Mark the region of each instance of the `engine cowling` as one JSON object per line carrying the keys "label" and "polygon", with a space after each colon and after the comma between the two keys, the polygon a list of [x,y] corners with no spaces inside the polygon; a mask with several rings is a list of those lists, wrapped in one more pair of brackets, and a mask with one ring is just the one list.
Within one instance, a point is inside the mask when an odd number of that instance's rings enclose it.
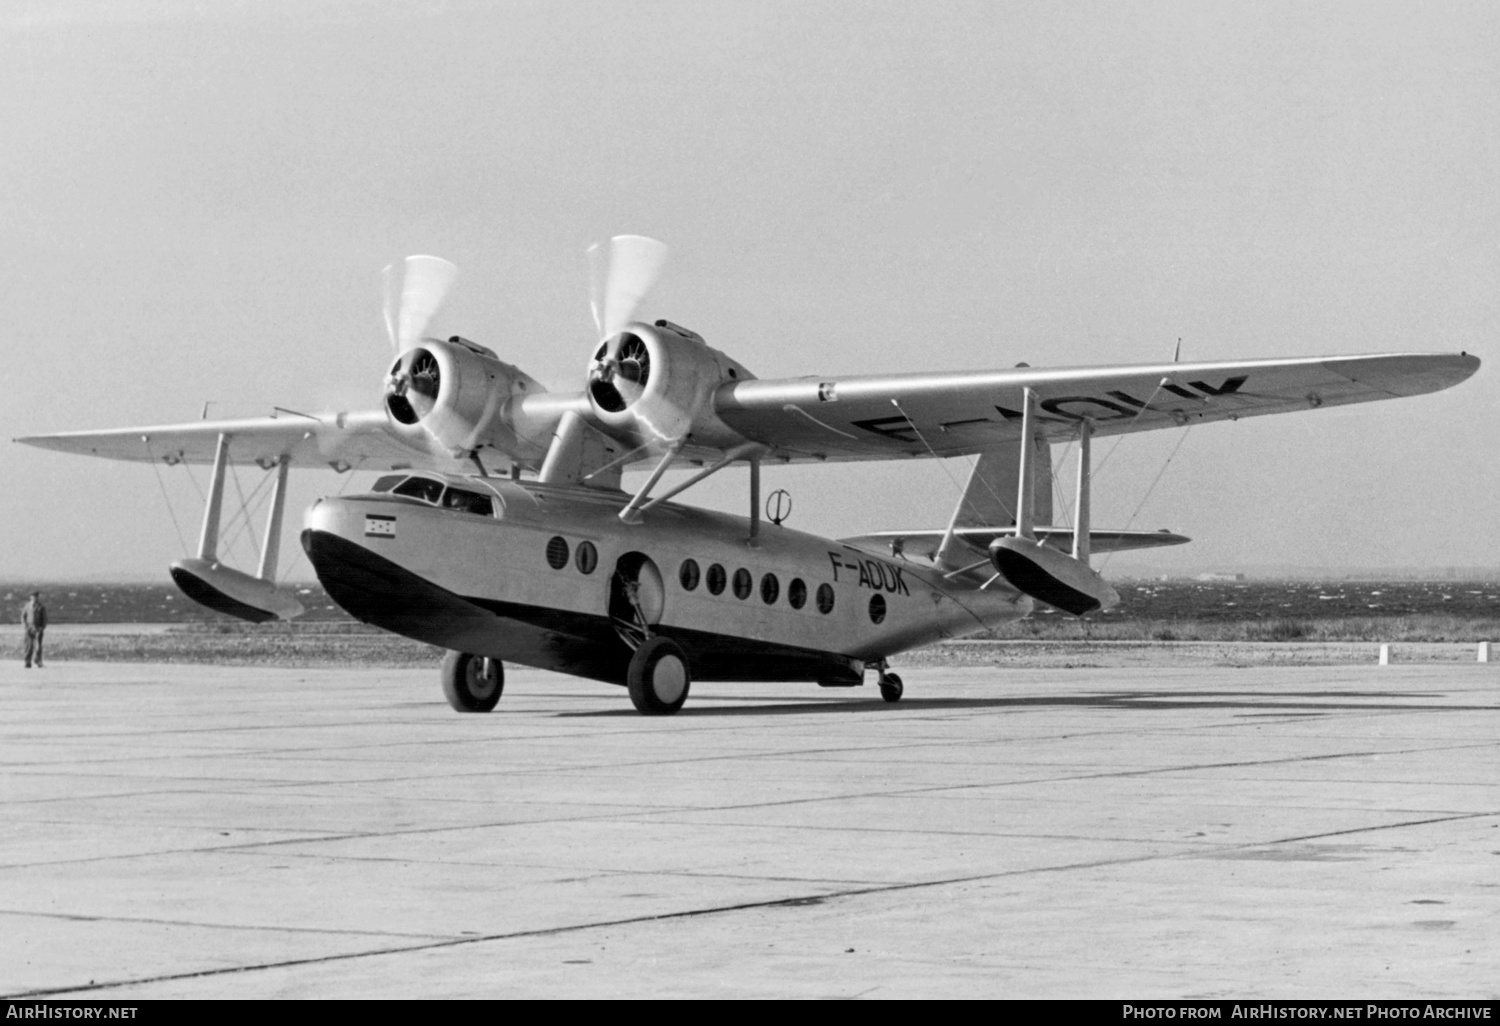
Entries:
{"label": "engine cowling", "polygon": [[544,389],[521,370],[500,360],[491,350],[454,335],[449,340],[427,339],[401,354],[386,379],[385,407],[391,427],[411,443],[445,457],[463,458],[488,443],[504,451],[513,451],[515,439],[506,414],[508,405],[516,398]]}
{"label": "engine cowling", "polygon": [[715,414],[712,403],[713,391],[726,382],[755,378],[743,366],[708,345],[696,334],[664,320],[651,325],[633,323],[600,344],[590,365],[587,392],[592,413],[604,430],[635,445],[686,442],[725,449],[746,441]]}

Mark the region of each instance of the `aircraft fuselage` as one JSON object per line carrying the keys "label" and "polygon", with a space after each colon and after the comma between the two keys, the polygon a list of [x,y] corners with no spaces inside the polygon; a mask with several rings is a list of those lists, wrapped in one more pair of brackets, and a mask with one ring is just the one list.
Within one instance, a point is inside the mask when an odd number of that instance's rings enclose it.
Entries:
{"label": "aircraft fuselage", "polygon": [[448,649],[622,684],[633,647],[645,633],[671,638],[686,652],[694,680],[808,680],[832,685],[859,683],[867,664],[933,641],[975,633],[1029,613],[1032,601],[1003,584],[988,590],[946,580],[935,568],[772,524],[761,524],[753,542],[747,518],[668,503],[655,507],[637,525],[620,522],[621,494],[581,488],[553,488],[522,481],[414,475],[396,487],[418,494],[376,493],[318,500],[307,512],[302,542],[329,596],[360,620]]}

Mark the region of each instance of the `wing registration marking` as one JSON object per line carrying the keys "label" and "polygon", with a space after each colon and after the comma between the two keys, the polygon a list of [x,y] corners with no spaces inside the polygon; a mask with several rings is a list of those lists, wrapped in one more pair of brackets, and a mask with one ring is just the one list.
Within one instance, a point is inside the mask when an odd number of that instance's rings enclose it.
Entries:
{"label": "wing registration marking", "polygon": [[[1109,390],[1106,398],[1086,395],[1071,395],[1048,398],[1039,403],[1038,420],[1056,423],[1073,423],[1089,420],[1099,423],[1134,419],[1144,412],[1162,413],[1177,418],[1183,411],[1155,406],[1122,390]],[[1200,403],[1206,403],[1215,398],[1240,394],[1248,375],[1229,377],[1219,386],[1196,380],[1189,383],[1200,395],[1174,383],[1165,383],[1159,390]],[[851,426],[897,442],[910,443],[919,441],[916,425],[905,415],[851,421]],[[996,404],[993,408],[1007,421],[1020,421],[1023,412]],[[988,422],[989,418],[980,417],[941,423],[941,429]],[[1073,408],[1083,406],[1086,412]]]}

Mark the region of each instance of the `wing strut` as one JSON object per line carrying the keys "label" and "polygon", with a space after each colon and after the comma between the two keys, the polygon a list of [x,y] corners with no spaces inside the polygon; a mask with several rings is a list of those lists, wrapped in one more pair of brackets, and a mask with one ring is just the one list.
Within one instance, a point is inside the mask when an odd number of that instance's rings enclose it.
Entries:
{"label": "wing strut", "polygon": [[750,546],[756,547],[759,543],[760,509],[761,475],[761,463],[759,457],[755,456],[750,459],[750,498],[750,518],[749,535],[747,540]]}
{"label": "wing strut", "polygon": [[273,490],[262,549],[262,556],[258,577],[265,582],[274,583],[276,576],[290,459],[289,455],[283,454],[277,461],[277,475]]}
{"label": "wing strut", "polygon": [[671,443],[659,462],[637,494],[631,499],[618,515],[621,521],[628,524],[639,523],[643,509],[652,489],[675,459],[685,443],[685,439],[679,439]]}
{"label": "wing strut", "polygon": [[1092,421],[1085,419],[1080,422],[1080,427],[1073,546],[1072,557],[1085,566],[1089,566],[1090,556],[1091,482],[1091,439],[1093,428]]}
{"label": "wing strut", "polygon": [[1016,537],[1031,541],[1035,541],[1035,472],[1037,463],[1035,449],[1035,416],[1036,398],[1034,390],[1029,387],[1023,389],[1023,414],[1020,450]]}
{"label": "wing strut", "polygon": [[197,559],[208,562],[216,562],[224,483],[226,478],[229,435],[220,433],[217,440],[215,458],[200,536]]}
{"label": "wing strut", "polygon": [[1088,566],[1088,478],[1090,426],[1086,420],[1081,423],[1078,490],[1079,502],[1074,530],[1074,543],[1071,557],[1035,540],[1035,469],[1037,462],[1032,440],[1036,401],[1034,391],[1028,387],[1024,391],[1023,417],[1016,535],[997,538],[990,544],[990,557],[998,573],[1020,592],[1077,616],[1099,609],[1111,608],[1119,602],[1119,594]]}
{"label": "wing strut", "polygon": [[276,461],[277,472],[258,578],[222,565],[217,554],[230,436],[222,432],[217,438],[213,471],[206,503],[197,557],[175,561],[169,569],[173,580],[188,597],[206,607],[255,623],[278,619],[289,620],[303,613],[303,607],[292,594],[276,587],[275,578],[290,456],[283,453]]}
{"label": "wing strut", "polygon": [[[717,461],[685,481],[655,497],[641,506],[639,511],[643,513],[681,493],[734,462],[741,459],[757,455],[766,448],[759,443],[750,442],[730,449]],[[752,517],[755,505],[752,501]]]}

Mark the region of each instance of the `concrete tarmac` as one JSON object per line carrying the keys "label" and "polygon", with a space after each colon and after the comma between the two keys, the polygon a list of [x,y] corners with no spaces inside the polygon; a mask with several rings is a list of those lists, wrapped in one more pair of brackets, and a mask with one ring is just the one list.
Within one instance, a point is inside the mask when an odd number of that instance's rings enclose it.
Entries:
{"label": "concrete tarmac", "polygon": [[512,667],[501,707],[490,716],[451,713],[432,672],[61,663],[28,672],[15,663],[0,668],[0,994],[112,1000],[181,997],[706,997],[1495,998],[1500,995],[1500,664],[1259,668],[910,669],[903,703],[885,706],[874,687],[835,691],[800,685],[699,685],[678,717],[639,717],[622,689]]}

